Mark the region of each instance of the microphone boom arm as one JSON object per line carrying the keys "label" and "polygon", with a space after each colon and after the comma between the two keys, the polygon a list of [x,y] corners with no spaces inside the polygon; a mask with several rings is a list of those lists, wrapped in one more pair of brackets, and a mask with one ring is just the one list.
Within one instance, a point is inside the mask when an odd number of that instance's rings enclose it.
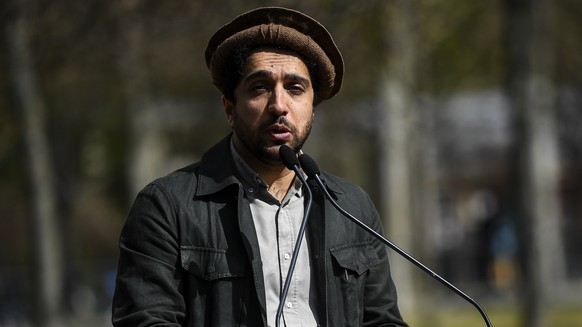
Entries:
{"label": "microphone boom arm", "polygon": [[413,264],[454,292],[473,305],[478,310],[488,327],[493,327],[487,315],[477,302],[470,297],[445,279],[434,272],[419,261],[407,253],[396,245],[368,226],[356,218],[337,204],[337,203],[331,196],[327,190],[323,182],[318,174],[314,174],[313,177],[332,205],[345,216],[357,225],[365,230]]}

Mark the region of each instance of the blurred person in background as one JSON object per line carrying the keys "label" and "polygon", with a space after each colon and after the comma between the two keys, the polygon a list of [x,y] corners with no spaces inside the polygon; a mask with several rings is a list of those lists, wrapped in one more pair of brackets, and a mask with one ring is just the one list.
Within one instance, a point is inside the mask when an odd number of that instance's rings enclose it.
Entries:
{"label": "blurred person in background", "polygon": [[[279,147],[286,144],[297,154],[311,132],[316,106],[339,91],[343,76],[343,59],[330,34],[320,23],[305,14],[285,8],[267,7],[244,13],[218,30],[210,39],[205,54],[213,82],[221,92],[227,122],[233,131],[205,153],[200,161],[150,183],[139,193],[122,229],[119,243],[120,253],[113,304],[113,325],[118,326],[274,326],[283,283],[287,275],[305,205],[305,192],[295,172],[286,168],[279,155]],[[300,248],[297,264],[281,320],[285,326],[406,326],[398,309],[396,289],[391,277],[387,253],[383,244],[344,217],[319,195],[315,196],[304,244]],[[381,234],[382,230],[377,211],[368,196],[361,188],[338,177],[322,173],[327,188],[341,206]]]}

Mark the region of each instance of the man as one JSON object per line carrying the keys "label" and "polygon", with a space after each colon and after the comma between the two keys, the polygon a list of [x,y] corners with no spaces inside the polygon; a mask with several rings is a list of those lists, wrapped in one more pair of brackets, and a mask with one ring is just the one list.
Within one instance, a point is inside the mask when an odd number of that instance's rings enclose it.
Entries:
{"label": "man", "polygon": [[[314,117],[314,106],[339,92],[343,74],[343,61],[340,53],[326,29],[315,20],[299,12],[283,8],[270,7],[257,9],[239,16],[216,32],[209,41],[205,56],[214,82],[222,94],[222,102],[232,133],[206,152],[201,161],[151,183],[137,197],[123,228],[119,243],[121,251],[113,307],[113,324],[119,326],[274,326],[282,286],[287,274],[304,208],[304,190],[294,172],[285,168],[279,156],[279,146],[286,145],[298,152],[309,135]],[[316,191],[304,244],[300,248],[297,266],[285,304],[280,324],[289,326],[405,326],[397,306],[396,291],[392,281],[385,247],[338,212]],[[327,187],[341,205],[377,231],[382,232],[378,215],[367,194],[356,186],[334,176],[323,174]]]}

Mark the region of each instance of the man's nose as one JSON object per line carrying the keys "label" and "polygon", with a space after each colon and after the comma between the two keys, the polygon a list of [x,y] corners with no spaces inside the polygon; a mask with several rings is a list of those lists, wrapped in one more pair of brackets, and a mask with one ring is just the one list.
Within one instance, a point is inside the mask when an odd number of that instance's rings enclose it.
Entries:
{"label": "man's nose", "polygon": [[273,114],[279,116],[286,115],[288,111],[287,104],[287,93],[283,86],[278,86],[274,88],[270,98],[269,109]]}

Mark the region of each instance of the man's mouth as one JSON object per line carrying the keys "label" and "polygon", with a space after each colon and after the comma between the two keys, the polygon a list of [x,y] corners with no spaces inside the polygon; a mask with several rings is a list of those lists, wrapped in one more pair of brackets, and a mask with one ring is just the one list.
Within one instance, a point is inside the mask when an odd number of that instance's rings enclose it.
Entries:
{"label": "man's mouth", "polygon": [[269,134],[274,140],[281,141],[287,141],[291,138],[292,134],[291,130],[287,127],[285,125],[277,124],[278,125],[274,125],[268,129]]}

